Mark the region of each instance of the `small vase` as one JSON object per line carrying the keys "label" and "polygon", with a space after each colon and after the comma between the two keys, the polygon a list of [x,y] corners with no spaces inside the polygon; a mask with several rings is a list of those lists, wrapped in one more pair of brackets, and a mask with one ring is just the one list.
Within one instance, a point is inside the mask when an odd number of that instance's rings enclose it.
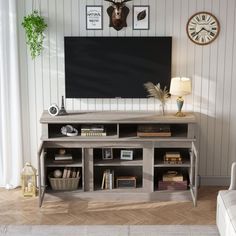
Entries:
{"label": "small vase", "polygon": [[164,117],[165,113],[165,105],[166,104],[162,103],[161,102],[160,106],[161,113]]}

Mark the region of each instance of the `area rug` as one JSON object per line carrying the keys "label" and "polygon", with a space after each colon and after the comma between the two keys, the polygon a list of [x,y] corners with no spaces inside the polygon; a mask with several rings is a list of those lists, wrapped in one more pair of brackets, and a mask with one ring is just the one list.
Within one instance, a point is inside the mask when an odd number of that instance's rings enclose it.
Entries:
{"label": "area rug", "polygon": [[95,225],[73,226],[67,226],[59,225],[61,226],[53,225],[32,225],[34,226],[26,225],[2,225],[0,228],[0,235],[23,236],[59,236],[63,235],[68,236],[128,236],[219,236],[219,234],[216,225],[138,225],[124,225],[120,226],[106,225]]}

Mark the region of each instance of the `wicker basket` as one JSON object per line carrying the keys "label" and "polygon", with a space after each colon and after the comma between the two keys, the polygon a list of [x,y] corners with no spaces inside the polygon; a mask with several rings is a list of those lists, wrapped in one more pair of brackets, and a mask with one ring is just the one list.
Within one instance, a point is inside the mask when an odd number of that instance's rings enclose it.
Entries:
{"label": "wicker basket", "polygon": [[78,189],[78,186],[80,178],[81,177],[77,178],[53,178],[49,177],[50,184],[53,190],[74,190]]}

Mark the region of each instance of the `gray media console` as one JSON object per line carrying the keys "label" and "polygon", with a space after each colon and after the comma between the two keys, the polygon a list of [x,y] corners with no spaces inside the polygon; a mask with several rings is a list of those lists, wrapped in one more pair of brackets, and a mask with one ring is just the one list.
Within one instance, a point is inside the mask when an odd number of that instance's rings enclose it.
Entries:
{"label": "gray media console", "polygon": [[[195,134],[196,120],[194,114],[189,113],[184,117],[175,117],[173,113],[162,116],[154,112],[76,112],[63,116],[51,117],[46,110],[44,111],[40,120],[42,127],[42,142],[38,151],[39,187],[39,205],[42,205],[45,193],[62,194],[69,194],[81,199],[124,200],[144,201],[155,200],[175,200],[175,201],[188,199],[193,201],[195,207],[197,202],[198,170],[198,157],[195,145],[196,138]],[[72,171],[76,169],[80,172],[80,179],[77,190],[72,191],[53,191],[49,182],[49,176],[54,170],[59,169],[62,173],[65,168]],[[174,171],[182,173],[187,184],[187,190],[178,190],[174,189],[160,190],[160,180],[162,180],[163,174],[169,171]],[[59,162],[55,161],[55,156],[61,148],[74,157],[73,160]],[[172,163],[164,162],[164,157],[168,153],[181,153],[182,162],[178,163]],[[78,130],[78,135],[72,137],[61,134],[61,128],[66,125],[71,125]],[[100,132],[103,127],[105,135],[99,133],[94,136],[84,136],[84,130],[89,129],[94,130],[91,132]],[[152,127],[159,130],[152,134],[143,135],[143,127]],[[169,128],[169,131],[161,130],[162,129]],[[153,131],[147,130],[147,133]]]}

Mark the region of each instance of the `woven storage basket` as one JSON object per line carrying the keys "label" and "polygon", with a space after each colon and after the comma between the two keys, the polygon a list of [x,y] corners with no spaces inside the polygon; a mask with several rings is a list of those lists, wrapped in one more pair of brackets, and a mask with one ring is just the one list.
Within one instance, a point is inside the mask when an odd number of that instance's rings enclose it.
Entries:
{"label": "woven storage basket", "polygon": [[50,184],[53,190],[76,190],[78,187],[79,182],[80,178],[81,177],[77,178],[53,178],[49,177]]}

